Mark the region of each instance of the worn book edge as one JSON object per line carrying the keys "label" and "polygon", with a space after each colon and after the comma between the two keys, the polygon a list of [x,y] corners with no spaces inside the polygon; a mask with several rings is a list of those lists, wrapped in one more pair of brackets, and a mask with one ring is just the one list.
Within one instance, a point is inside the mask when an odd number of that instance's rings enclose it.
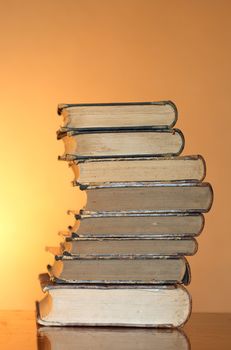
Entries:
{"label": "worn book edge", "polygon": [[133,188],[140,187],[138,188],[144,187],[142,188],[151,187],[209,187],[212,193],[212,187],[210,183],[206,182],[196,181],[184,180],[174,181],[176,180],[172,180],[170,181],[145,181],[119,182],[115,182],[111,183],[105,182],[95,185],[92,184],[87,186],[88,185],[84,186],[83,190],[87,190],[105,188],[119,188],[123,187],[128,188]]}
{"label": "worn book edge", "polygon": [[62,128],[58,129],[56,133],[57,135],[57,140],[61,139],[66,136],[74,136],[80,134],[95,134],[124,133],[140,133],[144,132],[158,133],[162,133],[179,134],[181,137],[183,145],[184,147],[185,141],[184,136],[182,131],[180,129],[176,128],[168,128],[164,129],[160,128],[160,129],[149,127],[142,127],[138,129],[137,129],[133,127],[126,128],[128,129],[120,128],[116,129],[112,128],[104,129],[98,129],[96,130],[92,129],[88,130],[78,129],[72,129],[68,131],[63,131]]}
{"label": "worn book edge", "polygon": [[200,187],[206,186],[211,187],[210,183],[204,182],[203,183],[199,180],[175,180],[161,181],[157,180],[159,181],[146,181],[116,182],[100,182],[96,183],[92,182],[88,184],[82,184],[76,181],[72,183],[74,187],[79,187],[79,189],[83,191],[86,190],[105,188],[116,188],[127,187],[125,188],[132,187],[169,187],[190,186],[202,186]]}

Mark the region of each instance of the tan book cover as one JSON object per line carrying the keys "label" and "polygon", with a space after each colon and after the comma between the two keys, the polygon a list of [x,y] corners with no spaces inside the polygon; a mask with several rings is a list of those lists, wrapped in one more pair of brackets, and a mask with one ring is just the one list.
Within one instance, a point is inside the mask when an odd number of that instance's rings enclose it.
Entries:
{"label": "tan book cover", "polygon": [[191,311],[191,299],[189,294],[183,286],[179,285],[159,286],[139,285],[94,285],[60,284],[52,283],[46,274],[42,274],[40,278],[42,289],[46,295],[37,305],[37,322],[42,325],[49,326],[70,326],[74,325],[89,326],[157,327],[169,328],[182,326],[186,322],[190,315]]}

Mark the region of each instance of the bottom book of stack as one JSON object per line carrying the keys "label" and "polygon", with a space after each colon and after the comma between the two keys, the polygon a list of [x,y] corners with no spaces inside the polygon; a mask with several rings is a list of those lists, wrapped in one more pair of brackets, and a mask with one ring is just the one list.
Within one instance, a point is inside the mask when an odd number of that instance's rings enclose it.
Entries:
{"label": "bottom book of stack", "polygon": [[40,274],[40,281],[43,292],[47,294],[37,305],[37,316],[39,324],[47,326],[70,326],[74,325],[89,326],[117,326],[150,327],[177,327],[181,326],[186,322],[190,315],[191,309],[191,299],[189,294],[185,288],[179,284],[160,285],[140,284],[111,284],[67,283],[53,283],[48,274]]}

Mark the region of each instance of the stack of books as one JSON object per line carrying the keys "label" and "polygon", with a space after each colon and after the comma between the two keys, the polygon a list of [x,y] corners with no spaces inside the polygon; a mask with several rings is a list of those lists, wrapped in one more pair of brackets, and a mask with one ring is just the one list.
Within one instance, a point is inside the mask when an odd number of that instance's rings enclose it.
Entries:
{"label": "stack of books", "polygon": [[191,310],[191,298],[184,285],[190,284],[190,268],[185,256],[196,254],[197,248],[196,236],[200,234],[204,225],[204,214],[208,211],[212,205],[213,195],[211,185],[203,181],[205,174],[205,161],[200,155],[186,156],[179,156],[184,148],[184,136],[180,130],[173,128],[177,120],[177,110],[174,104],[169,101],[145,103],[83,104],[59,105],[58,112],[63,118],[62,126],[56,135],[64,141],[65,153],[58,159],[67,160],[75,175],[73,184],[87,193],[87,203],[79,212],[73,211],[75,222],[64,234],[63,241],[57,249],[53,265],[48,267],[49,274],[40,275],[41,286],[46,295],[44,299],[38,303],[38,323],[45,325],[83,325],[155,327],[177,327],[183,325],[189,317]]}

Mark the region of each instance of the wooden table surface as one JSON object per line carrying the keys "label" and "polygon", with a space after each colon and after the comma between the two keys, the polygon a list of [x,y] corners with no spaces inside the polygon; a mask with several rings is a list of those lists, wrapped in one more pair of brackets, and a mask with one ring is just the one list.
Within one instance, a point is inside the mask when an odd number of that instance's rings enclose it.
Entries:
{"label": "wooden table surface", "polygon": [[[167,334],[168,344],[164,341],[161,344],[153,342],[153,336],[151,344],[145,343],[145,346],[134,342],[132,346],[130,340],[128,345],[118,339],[124,331],[126,340],[126,329],[120,329],[119,333],[117,328],[104,329],[104,334],[102,329],[90,327],[83,327],[56,329],[56,334],[52,328],[53,339],[58,333],[58,339],[49,340],[45,337],[38,336],[34,313],[30,311],[0,311],[0,349],[8,350],[12,349],[19,350],[35,350],[62,349],[67,350],[71,349],[86,350],[127,350],[155,350],[189,350],[191,345],[191,350],[231,350],[231,314],[226,314],[204,313],[193,314],[188,322],[182,330],[183,332],[175,332],[171,342],[169,342],[169,334]],[[178,342],[176,346],[176,333],[180,335],[181,347]],[[115,339],[117,336],[118,342],[110,344],[110,339]],[[101,334],[105,335],[105,331],[107,334],[107,343]],[[134,329],[129,329],[129,336],[131,340],[131,335]],[[79,335],[84,335],[84,342],[82,337],[80,341]],[[159,331],[162,338],[164,334],[163,331]],[[49,336],[49,327],[46,327],[48,334]],[[97,334],[97,340],[92,335]],[[68,332],[72,334],[70,337],[67,336]],[[153,332],[153,329],[146,331]]]}

